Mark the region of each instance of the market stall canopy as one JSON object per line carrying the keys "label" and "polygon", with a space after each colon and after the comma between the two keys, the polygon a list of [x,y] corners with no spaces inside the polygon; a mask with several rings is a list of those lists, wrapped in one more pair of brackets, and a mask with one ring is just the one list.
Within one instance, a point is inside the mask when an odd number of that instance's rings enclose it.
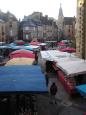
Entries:
{"label": "market stall canopy", "polygon": [[0,67],[0,93],[21,93],[19,94],[24,93],[22,94],[27,93],[47,93],[48,91],[47,86],[46,88],[46,83],[45,78],[42,72],[41,73],[41,69],[40,66],[28,65],[24,65],[20,66],[22,65],[18,66],[20,65],[16,65],[14,66],[6,66]]}
{"label": "market stall canopy", "polygon": [[18,45],[24,45],[26,43],[22,40],[15,40],[14,43]]}
{"label": "market stall canopy", "polygon": [[29,46],[29,43],[25,43],[24,46]]}
{"label": "market stall canopy", "polygon": [[22,49],[23,50],[19,50],[13,51],[12,54],[11,52],[9,56],[11,57],[9,58],[18,58],[22,57],[29,58],[35,58],[35,54],[31,51]]}
{"label": "market stall canopy", "polygon": [[[46,51],[41,51],[40,54],[41,52],[41,57],[46,60],[55,61],[57,62],[58,61],[58,57],[59,59],[62,58],[70,57],[70,54],[66,52],[62,52],[58,50],[48,50]],[[71,57],[75,57],[72,53]]]}
{"label": "market stall canopy", "polygon": [[46,43],[56,43],[58,41],[46,41]]}
{"label": "market stall canopy", "polygon": [[18,46],[14,45],[10,45],[9,47],[14,50],[24,49],[32,51],[36,50],[40,50],[40,46],[36,46],[32,45],[26,46],[22,45]]}
{"label": "market stall canopy", "polygon": [[33,41],[28,44],[33,45],[39,45],[40,43],[41,42]]}
{"label": "market stall canopy", "polygon": [[5,66],[16,65],[33,65],[35,60],[36,59],[28,58],[14,58],[10,60],[5,64]]}
{"label": "market stall canopy", "polygon": [[63,48],[59,50],[61,51],[71,53],[76,52],[76,49],[74,48],[66,47],[68,48]]}
{"label": "market stall canopy", "polygon": [[76,86],[76,90],[83,96],[86,97],[86,84],[82,84],[84,85],[80,85]]}
{"label": "market stall canopy", "polygon": [[65,46],[66,44],[63,42],[58,42],[57,45],[61,46]]}
{"label": "market stall canopy", "polygon": [[0,49],[9,49],[11,47],[7,46],[0,46]]}
{"label": "market stall canopy", "polygon": [[60,69],[66,73],[66,75],[70,76],[71,77],[75,75],[84,74],[86,73],[86,64],[85,60],[82,59],[78,61],[74,61],[62,62],[58,63],[57,65]]}
{"label": "market stall canopy", "polygon": [[58,63],[63,62],[68,62],[77,61],[84,60],[77,57],[75,57],[69,56],[71,57],[67,57],[59,58],[55,59],[55,61],[56,63],[57,61],[56,66],[58,66]]}
{"label": "market stall canopy", "polygon": [[10,45],[9,47],[14,50],[24,49],[23,46],[22,46]]}
{"label": "market stall canopy", "polygon": [[40,44],[37,45],[39,46],[46,46],[48,44],[44,43],[40,43]]}
{"label": "market stall canopy", "polygon": [[22,53],[20,54],[25,53],[33,53],[33,52],[28,50],[22,49],[14,51],[11,53],[10,54],[14,55],[12,54]]}
{"label": "market stall canopy", "polygon": [[40,50],[40,46],[28,45],[30,46],[23,46],[23,50],[24,49],[32,51],[37,50],[37,51]]}

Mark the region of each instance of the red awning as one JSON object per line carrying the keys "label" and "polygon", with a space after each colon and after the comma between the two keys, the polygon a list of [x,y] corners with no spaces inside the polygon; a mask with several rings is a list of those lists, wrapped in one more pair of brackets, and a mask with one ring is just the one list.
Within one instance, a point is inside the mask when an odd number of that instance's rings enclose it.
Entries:
{"label": "red awning", "polygon": [[63,42],[58,42],[57,45],[61,46],[65,46],[66,44]]}
{"label": "red awning", "polygon": [[68,48],[64,48],[60,49],[60,51],[65,52],[71,53],[76,52],[76,49],[74,48],[66,47]]}

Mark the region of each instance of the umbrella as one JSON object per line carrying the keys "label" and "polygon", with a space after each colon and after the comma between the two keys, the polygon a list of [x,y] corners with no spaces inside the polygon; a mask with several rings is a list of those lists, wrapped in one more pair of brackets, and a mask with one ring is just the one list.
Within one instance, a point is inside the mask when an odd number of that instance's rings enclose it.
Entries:
{"label": "umbrella", "polygon": [[17,50],[15,51],[11,53],[10,52],[10,56],[9,54],[10,58],[16,58],[20,57],[31,58],[35,58],[35,54],[31,51],[25,50]]}
{"label": "umbrella", "polygon": [[39,45],[41,43],[36,41],[35,43],[34,41],[29,43],[31,45]]}
{"label": "umbrella", "polygon": [[35,59],[27,58],[14,58],[10,60],[5,64],[5,66],[16,65],[32,65],[34,63]]}
{"label": "umbrella", "polygon": [[68,47],[66,48],[60,49],[60,51],[64,52],[73,53],[77,51],[75,50],[77,49]]}

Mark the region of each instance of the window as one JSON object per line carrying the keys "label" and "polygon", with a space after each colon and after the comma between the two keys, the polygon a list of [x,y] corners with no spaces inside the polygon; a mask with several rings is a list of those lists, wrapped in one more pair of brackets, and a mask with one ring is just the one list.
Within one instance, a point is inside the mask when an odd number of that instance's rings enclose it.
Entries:
{"label": "window", "polygon": [[12,22],[10,22],[9,25],[9,27],[12,27]]}

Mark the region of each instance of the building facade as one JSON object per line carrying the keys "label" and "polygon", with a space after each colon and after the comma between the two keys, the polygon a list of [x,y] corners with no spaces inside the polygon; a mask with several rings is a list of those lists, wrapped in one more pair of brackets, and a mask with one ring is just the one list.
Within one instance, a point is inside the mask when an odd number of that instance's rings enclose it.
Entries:
{"label": "building facade", "polygon": [[18,38],[18,21],[16,17],[12,14],[10,12],[4,13],[0,10],[0,41],[5,42],[7,43],[12,42]]}
{"label": "building facade", "polygon": [[6,40],[5,27],[5,23],[1,18],[0,21],[0,42],[5,42]]}
{"label": "building facade", "polygon": [[[23,38],[21,39],[25,39],[32,40],[37,39],[38,41],[42,41],[42,42],[46,40],[54,40],[52,39],[57,38],[58,29],[56,24],[54,20],[49,18],[47,15],[43,16],[42,13],[38,12],[35,12],[30,15],[28,16],[25,16],[21,23],[22,27],[21,25],[21,30],[23,30]],[[30,29],[31,28],[33,29]]]}
{"label": "building facade", "polygon": [[86,59],[86,0],[77,0],[77,11],[76,26],[76,52],[77,56],[81,58]]}
{"label": "building facade", "polygon": [[18,21],[14,21],[11,19],[10,19],[5,23],[5,27],[6,37],[6,41],[7,43],[15,41],[17,38],[18,40]]}

